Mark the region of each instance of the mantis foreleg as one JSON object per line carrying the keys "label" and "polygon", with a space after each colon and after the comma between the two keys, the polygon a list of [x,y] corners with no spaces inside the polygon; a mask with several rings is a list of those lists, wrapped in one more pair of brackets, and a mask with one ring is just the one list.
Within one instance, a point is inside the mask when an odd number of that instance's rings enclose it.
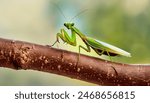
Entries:
{"label": "mantis foreleg", "polygon": [[60,32],[62,33],[57,33],[56,38],[56,40],[52,46],[53,46],[58,42],[59,44],[59,38],[65,43],[75,46],[76,46],[77,42],[76,44],[76,36],[74,31],[72,29],[71,32],[71,37],[69,36],[67,32],[63,29],[62,28]]}
{"label": "mantis foreleg", "polygon": [[62,34],[58,33],[57,32],[56,39],[56,40],[53,45],[52,43],[52,47],[53,46],[57,43],[59,43],[59,38],[60,38],[64,41],[66,40],[64,39]]}

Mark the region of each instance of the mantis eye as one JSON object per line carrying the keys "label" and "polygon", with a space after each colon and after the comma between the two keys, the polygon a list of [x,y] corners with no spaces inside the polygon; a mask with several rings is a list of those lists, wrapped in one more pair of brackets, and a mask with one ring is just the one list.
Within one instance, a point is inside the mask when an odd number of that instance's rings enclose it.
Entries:
{"label": "mantis eye", "polygon": [[71,26],[74,26],[74,23],[72,23]]}
{"label": "mantis eye", "polygon": [[66,23],[64,23],[64,26],[66,26]]}

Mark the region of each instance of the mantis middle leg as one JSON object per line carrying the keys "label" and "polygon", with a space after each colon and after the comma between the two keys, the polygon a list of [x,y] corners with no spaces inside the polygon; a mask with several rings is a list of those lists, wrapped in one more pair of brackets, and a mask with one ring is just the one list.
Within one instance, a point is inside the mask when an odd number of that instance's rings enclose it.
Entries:
{"label": "mantis middle leg", "polygon": [[77,64],[78,64],[80,56],[80,50],[81,48],[88,52],[92,51],[91,50],[89,46],[89,45],[86,44],[86,47],[88,48],[82,47],[84,46],[79,45],[79,54],[77,60]]}

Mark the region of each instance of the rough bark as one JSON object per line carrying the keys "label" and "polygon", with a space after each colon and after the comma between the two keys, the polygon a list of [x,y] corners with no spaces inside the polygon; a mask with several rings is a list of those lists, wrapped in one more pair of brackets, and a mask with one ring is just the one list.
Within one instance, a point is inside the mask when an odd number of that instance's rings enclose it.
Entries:
{"label": "rough bark", "polygon": [[139,65],[133,64],[129,64],[117,63],[104,60],[97,58],[84,55],[80,55],[80,59],[77,65],[77,61],[78,53],[75,53],[68,51],[52,48],[48,46],[44,46],[36,44],[19,41],[9,40],[0,38],[0,67],[6,67],[18,70],[22,69],[27,70],[31,69],[40,71],[45,72],[53,73],[69,77],[82,80],[100,85],[146,85],[150,85],[150,65],[146,65],[138,64]]}

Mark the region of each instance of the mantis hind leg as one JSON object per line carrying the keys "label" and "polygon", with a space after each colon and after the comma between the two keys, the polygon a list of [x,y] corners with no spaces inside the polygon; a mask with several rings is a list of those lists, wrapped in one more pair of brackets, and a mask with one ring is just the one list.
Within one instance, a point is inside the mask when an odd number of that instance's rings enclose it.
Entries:
{"label": "mantis hind leg", "polygon": [[112,59],[108,51],[106,51],[108,56],[109,56],[110,60],[111,62],[112,60]]}
{"label": "mantis hind leg", "polygon": [[[111,66],[112,68],[115,72],[116,76],[118,76],[118,72],[116,70],[114,66]],[[112,62],[112,59],[108,51],[106,51],[109,57],[111,62]]]}

